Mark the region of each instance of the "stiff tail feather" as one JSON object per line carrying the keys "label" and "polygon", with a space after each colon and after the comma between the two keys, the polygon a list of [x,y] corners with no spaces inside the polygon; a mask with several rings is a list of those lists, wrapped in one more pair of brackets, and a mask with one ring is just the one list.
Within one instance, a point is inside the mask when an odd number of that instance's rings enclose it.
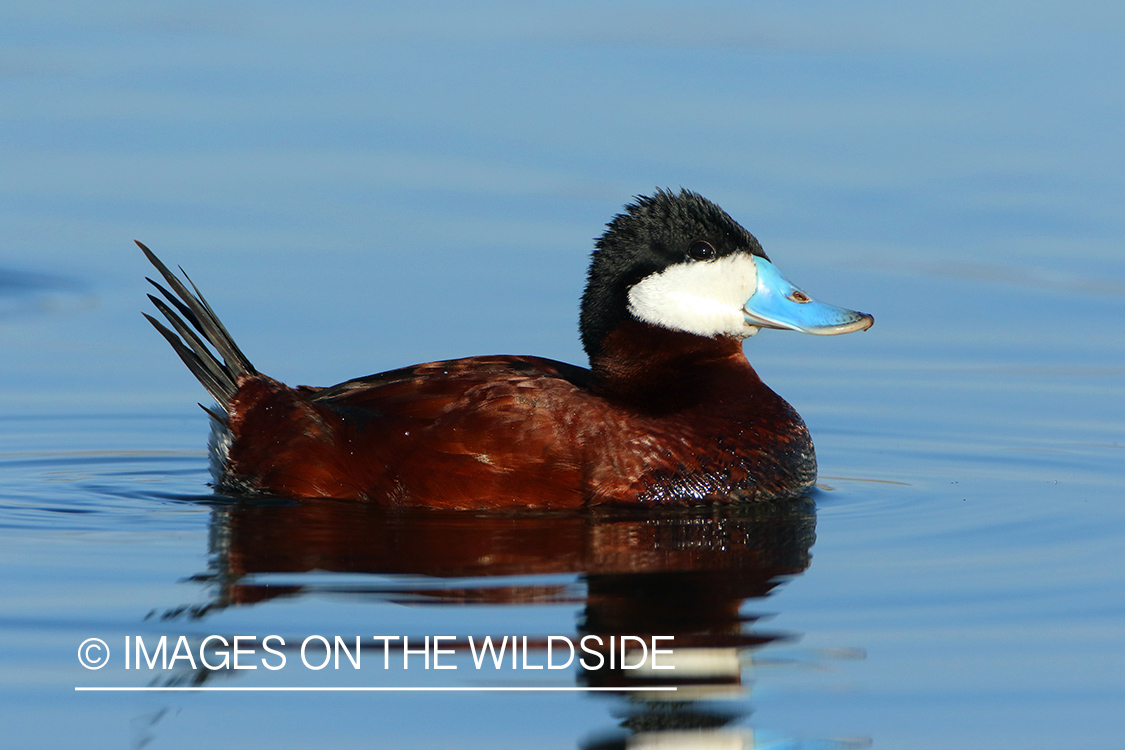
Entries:
{"label": "stiff tail feather", "polygon": [[223,414],[203,407],[213,418],[225,425],[227,421],[226,409],[238,388],[238,380],[245,375],[256,375],[256,371],[187,274],[180,268],[191,290],[176,276],[140,241],[135,242],[171,288],[172,292],[150,278],[145,277],[171,305],[151,294],[147,296],[172,327],[173,331],[148,314],[143,314],[169,343],[188,368],[223,409]]}

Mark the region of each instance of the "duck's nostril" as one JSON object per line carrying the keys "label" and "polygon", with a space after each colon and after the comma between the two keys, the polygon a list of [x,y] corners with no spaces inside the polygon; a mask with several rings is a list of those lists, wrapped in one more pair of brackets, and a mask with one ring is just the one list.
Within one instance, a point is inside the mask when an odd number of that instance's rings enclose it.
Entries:
{"label": "duck's nostril", "polygon": [[789,299],[795,302],[800,303],[807,303],[811,301],[811,299],[808,295],[803,292],[799,290],[796,290],[789,295]]}

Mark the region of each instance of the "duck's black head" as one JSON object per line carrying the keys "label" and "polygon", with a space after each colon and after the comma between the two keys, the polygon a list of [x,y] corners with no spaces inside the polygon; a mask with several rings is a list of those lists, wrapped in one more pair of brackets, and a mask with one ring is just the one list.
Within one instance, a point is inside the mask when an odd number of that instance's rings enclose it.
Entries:
{"label": "duck's black head", "polygon": [[580,326],[583,347],[592,360],[601,352],[603,341],[618,325],[630,318],[664,328],[710,337],[727,336],[744,340],[763,327],[788,328],[813,333],[841,333],[871,326],[870,316],[817,303],[787,281],[773,267],[757,239],[715,204],[691,190],[675,192],[659,189],[651,196],[639,196],[607,225],[607,230],[596,242],[581,305]]}
{"label": "duck's black head", "polygon": [[757,240],[718,206],[695,192],[682,189],[678,194],[659,188],[652,197],[640,195],[607,225],[607,230],[597,241],[588,272],[588,283],[581,302],[580,327],[583,345],[588,355],[592,356],[599,350],[602,339],[629,315],[629,290],[641,280],[675,265],[688,265],[730,255],[739,251],[767,258]]}

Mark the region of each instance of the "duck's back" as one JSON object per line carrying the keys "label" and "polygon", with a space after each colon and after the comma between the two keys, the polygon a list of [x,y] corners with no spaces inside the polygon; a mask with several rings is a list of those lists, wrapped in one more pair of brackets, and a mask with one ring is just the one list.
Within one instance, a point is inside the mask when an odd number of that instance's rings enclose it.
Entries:
{"label": "duck's back", "polygon": [[366,500],[380,504],[459,508],[489,508],[525,505],[541,507],[575,507],[582,504],[580,421],[590,405],[582,396],[588,370],[541,358],[495,356],[429,363],[353,380],[329,388],[289,387],[262,375],[246,379],[228,407],[230,440],[220,485],[245,493]]}
{"label": "duck's back", "polygon": [[690,403],[649,409],[635,401],[597,393],[589,370],[542,358],[497,356],[429,363],[349,381],[330,388],[288,387],[260,374],[245,379],[229,405],[229,438],[218,485],[238,493],[354,499],[390,505],[456,508],[565,508],[599,503],[708,502],[790,495],[807,487],[815,477],[815,461],[806,429],[794,411],[756,378],[749,366],[737,374],[739,397],[693,398]]}

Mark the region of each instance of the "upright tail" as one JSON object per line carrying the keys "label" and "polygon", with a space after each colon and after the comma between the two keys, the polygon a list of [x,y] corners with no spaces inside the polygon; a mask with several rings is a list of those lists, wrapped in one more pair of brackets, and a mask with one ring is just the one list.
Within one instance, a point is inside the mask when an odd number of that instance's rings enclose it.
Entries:
{"label": "upright tail", "polygon": [[[172,326],[174,332],[148,314],[143,314],[171,345],[181,359],[225,411],[238,388],[239,378],[245,375],[256,375],[256,371],[187,274],[180,269],[194,293],[159,260],[143,243],[135,241],[148,259],[160,273],[173,291],[168,290],[150,278],[146,278],[176,310],[171,309],[164,301],[150,294],[149,299]],[[209,414],[225,426],[227,420],[226,412],[221,414],[205,407]]]}

